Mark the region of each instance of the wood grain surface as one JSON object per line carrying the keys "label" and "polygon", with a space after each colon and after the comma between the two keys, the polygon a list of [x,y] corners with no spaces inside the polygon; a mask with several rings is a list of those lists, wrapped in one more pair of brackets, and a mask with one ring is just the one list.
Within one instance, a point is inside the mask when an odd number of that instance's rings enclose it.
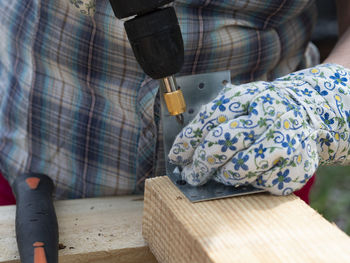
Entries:
{"label": "wood grain surface", "polygon": [[335,225],[327,221],[314,210],[296,196],[292,195],[283,197],[261,194],[196,203],[190,203],[166,176],[147,180],[146,185],[143,224],[143,235],[153,253],[159,262],[164,263],[172,262],[177,263],[186,262],[197,263],[246,262],[350,262],[350,238]]}
{"label": "wood grain surface", "polygon": [[[104,263],[114,262],[127,263],[155,263],[156,261],[143,239],[141,233],[141,228],[143,205],[143,198],[140,196],[131,196],[127,197],[99,198],[75,200],[59,201],[55,203],[59,226],[60,241],[62,249],[59,250],[59,263],[81,263],[85,262]],[[15,238],[15,206],[0,207],[0,263],[20,262]]]}

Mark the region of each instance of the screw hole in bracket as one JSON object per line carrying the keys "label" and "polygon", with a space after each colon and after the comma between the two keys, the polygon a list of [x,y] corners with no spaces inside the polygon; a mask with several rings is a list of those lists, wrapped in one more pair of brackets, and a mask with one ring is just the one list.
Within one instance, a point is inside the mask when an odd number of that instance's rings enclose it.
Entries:
{"label": "screw hole in bracket", "polygon": [[205,85],[204,83],[200,83],[198,87],[200,90],[204,89]]}
{"label": "screw hole in bracket", "polygon": [[184,180],[178,180],[175,182],[179,185],[186,185],[186,181]]}

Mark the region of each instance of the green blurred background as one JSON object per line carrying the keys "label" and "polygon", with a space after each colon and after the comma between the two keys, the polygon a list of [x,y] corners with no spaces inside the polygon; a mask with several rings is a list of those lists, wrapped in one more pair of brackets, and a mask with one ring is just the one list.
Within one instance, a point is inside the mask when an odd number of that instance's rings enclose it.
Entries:
{"label": "green blurred background", "polygon": [[310,205],[327,219],[332,222],[336,223],[339,227],[350,235],[350,166],[346,167],[321,167],[317,172],[316,181],[314,187],[312,187]]}
{"label": "green blurred background", "polygon": [[[339,227],[350,235],[350,165],[346,167],[321,167],[316,174],[316,182],[311,193],[311,201],[310,205],[330,221],[336,223]],[[334,0],[317,0],[318,10],[318,22],[314,31],[312,39],[320,51],[321,61],[328,55],[337,40],[337,26],[335,2]]]}

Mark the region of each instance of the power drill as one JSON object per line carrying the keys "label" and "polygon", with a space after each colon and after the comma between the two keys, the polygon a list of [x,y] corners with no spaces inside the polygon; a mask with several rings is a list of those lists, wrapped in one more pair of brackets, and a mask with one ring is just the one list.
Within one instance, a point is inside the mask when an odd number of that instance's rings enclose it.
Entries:
{"label": "power drill", "polygon": [[180,71],[184,62],[184,47],[181,32],[174,7],[168,5],[175,0],[109,0],[115,15],[119,19],[127,19],[124,25],[127,35],[136,59],[146,74],[152,78],[160,80],[163,88],[165,102],[170,115],[176,116],[177,121],[183,125],[183,114],[186,109],[185,101],[182,93],[177,85],[174,75]]}

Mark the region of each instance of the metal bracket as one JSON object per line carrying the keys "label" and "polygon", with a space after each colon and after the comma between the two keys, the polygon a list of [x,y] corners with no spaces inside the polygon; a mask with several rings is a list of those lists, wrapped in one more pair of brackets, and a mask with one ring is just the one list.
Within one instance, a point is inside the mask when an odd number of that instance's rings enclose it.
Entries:
{"label": "metal bracket", "polygon": [[[191,202],[195,202],[251,194],[265,191],[251,186],[241,186],[237,187],[224,185],[211,180],[202,186],[194,187],[186,183],[182,178],[179,168],[169,163],[167,156],[176,137],[183,127],[176,121],[174,116],[169,115],[163,97],[161,101],[164,144],[164,148],[166,155],[166,171],[168,176],[171,180]],[[184,114],[184,121],[185,125],[189,123],[199,111],[202,105],[208,103],[213,100],[224,86],[224,84],[230,81],[230,71],[224,71],[222,72],[218,72],[187,76],[177,78],[177,82],[183,93],[187,106],[187,110]]]}

